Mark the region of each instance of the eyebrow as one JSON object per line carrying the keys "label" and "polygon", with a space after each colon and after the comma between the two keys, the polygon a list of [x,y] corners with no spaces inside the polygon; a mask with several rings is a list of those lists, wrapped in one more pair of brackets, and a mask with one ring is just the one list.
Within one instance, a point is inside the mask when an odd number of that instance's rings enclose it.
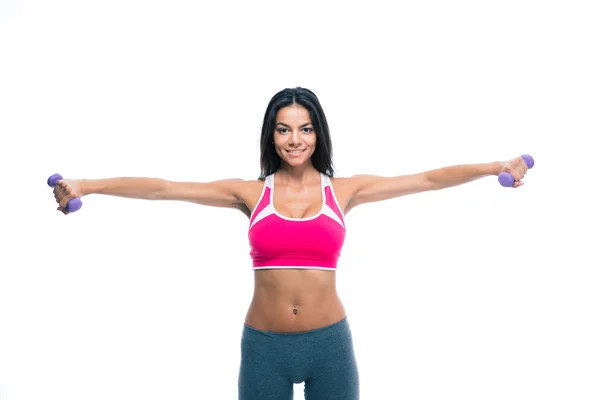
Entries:
{"label": "eyebrow", "polygon": [[[276,126],[277,125],[282,125],[288,128],[292,128],[290,126],[281,122],[277,122]],[[309,122],[307,123],[306,123],[300,126],[300,128],[304,127],[308,125],[313,125],[311,124],[313,123]]]}

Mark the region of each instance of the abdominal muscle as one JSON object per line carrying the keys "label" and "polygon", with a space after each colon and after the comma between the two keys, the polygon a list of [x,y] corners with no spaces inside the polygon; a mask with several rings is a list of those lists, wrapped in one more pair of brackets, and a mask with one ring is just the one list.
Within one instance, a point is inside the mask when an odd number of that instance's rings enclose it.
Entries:
{"label": "abdominal muscle", "polygon": [[245,324],[255,329],[274,332],[303,332],[334,324],[347,316],[343,305],[337,294],[335,271],[290,269],[267,269],[255,271],[255,288],[253,298],[246,316]]}

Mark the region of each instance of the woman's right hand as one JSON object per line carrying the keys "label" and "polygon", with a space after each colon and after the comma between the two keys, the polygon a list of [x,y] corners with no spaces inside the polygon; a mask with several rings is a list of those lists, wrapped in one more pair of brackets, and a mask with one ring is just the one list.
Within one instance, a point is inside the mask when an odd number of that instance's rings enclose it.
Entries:
{"label": "woman's right hand", "polygon": [[81,198],[83,195],[81,187],[81,180],[74,180],[64,179],[58,181],[54,188],[54,192],[55,198],[59,206],[56,210],[63,212],[66,216],[70,212],[66,210],[66,206],[69,201],[74,198]]}

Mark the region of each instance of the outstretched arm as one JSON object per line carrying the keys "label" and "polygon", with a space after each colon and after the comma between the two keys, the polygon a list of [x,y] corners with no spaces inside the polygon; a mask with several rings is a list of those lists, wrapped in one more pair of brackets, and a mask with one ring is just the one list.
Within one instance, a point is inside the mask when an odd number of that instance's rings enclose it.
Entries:
{"label": "outstretched arm", "polygon": [[456,165],[446,167],[414,174],[391,177],[385,177],[373,175],[356,175],[352,177],[352,194],[345,210],[347,212],[358,205],[362,204],[390,199],[405,195],[434,190],[438,190],[459,185],[492,175],[498,175],[502,172],[509,172],[515,179],[514,188],[524,185],[521,181],[527,170],[527,165],[521,156],[507,162],[498,161],[489,163]]}
{"label": "outstretched arm", "polygon": [[74,197],[81,197],[92,194],[100,194],[139,199],[154,200],[176,200],[196,203],[203,205],[232,208],[238,209],[246,213],[247,207],[241,197],[245,181],[241,179],[226,179],[209,182],[180,182],[170,181],[158,178],[132,177],[115,178],[88,180],[90,179],[74,180],[60,180],[55,187],[55,197],[60,206],[59,210],[65,212],[64,208],[67,202]]}

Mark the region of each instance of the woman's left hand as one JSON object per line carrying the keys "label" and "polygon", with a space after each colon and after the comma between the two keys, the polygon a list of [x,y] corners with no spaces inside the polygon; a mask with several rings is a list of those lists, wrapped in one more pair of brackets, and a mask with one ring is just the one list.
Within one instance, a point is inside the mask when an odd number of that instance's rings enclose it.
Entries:
{"label": "woman's left hand", "polygon": [[527,173],[528,167],[524,159],[520,156],[509,161],[505,162],[500,172],[507,172],[513,176],[514,180],[513,188],[518,188],[525,183],[520,181],[525,175]]}

